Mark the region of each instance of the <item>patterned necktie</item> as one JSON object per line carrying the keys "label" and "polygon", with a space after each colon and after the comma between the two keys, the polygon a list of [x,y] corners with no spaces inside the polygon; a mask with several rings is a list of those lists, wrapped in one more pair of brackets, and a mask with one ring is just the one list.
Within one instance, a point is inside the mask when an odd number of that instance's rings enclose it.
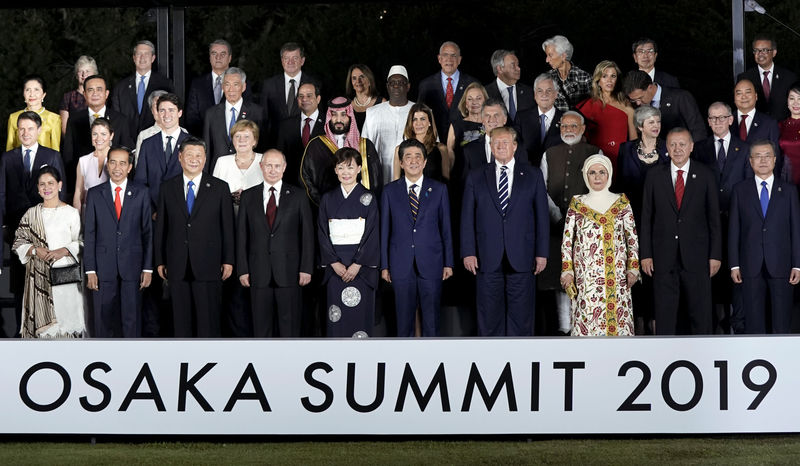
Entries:
{"label": "patterned necktie", "polygon": [[167,136],[167,140],[165,152],[165,161],[169,163],[170,156],[172,155],[173,151],[172,141],[173,137],[171,136]]}
{"label": "patterned necktie", "polygon": [[302,139],[303,147],[306,147],[308,145],[310,138],[310,124],[311,118],[307,117],[306,116],[304,125],[302,131]]}
{"label": "patterned necktie", "polygon": [[509,201],[508,182],[507,166],[501,166],[501,171],[499,185],[499,197],[502,211],[504,216],[506,213]]}
{"label": "patterned necktie", "polygon": [[231,107],[231,115],[230,122],[228,128],[228,132],[229,140],[231,137],[231,130],[234,125],[236,121],[236,111],[235,107]]}
{"label": "patterned necktie", "polygon": [[746,119],[749,115],[742,115],[739,127],[739,137],[741,141],[746,141],[747,137],[747,132]]}
{"label": "patterned necktie", "polygon": [[26,173],[29,175],[31,174],[31,158],[30,156],[31,150],[26,148],[25,153],[23,158],[23,162]]}
{"label": "patterned necktie", "polygon": [[678,209],[681,209],[682,200],[684,193],[685,189],[685,185],[683,177],[683,170],[677,170],[677,177],[675,185],[675,191],[676,201]]}
{"label": "patterned necktie", "polygon": [[269,197],[266,209],[266,213],[268,224],[271,230],[273,226],[276,214],[277,208],[275,194],[275,187],[270,187],[269,191],[271,196]]}
{"label": "patterned necktie", "polygon": [[115,196],[114,203],[117,219],[119,220],[121,216],[121,207],[122,209],[121,203],[120,192],[122,188],[118,186],[115,189]]}
{"label": "patterned necktie", "polygon": [[187,185],[188,186],[186,199],[187,209],[188,213],[191,215],[195,199],[195,194],[193,188],[194,184],[193,181],[189,181]]}
{"label": "patterned necktie", "polygon": [[145,80],[145,76],[140,76],[140,80],[137,91],[137,97],[138,113],[141,114],[142,112],[143,104],[146,91]]}
{"label": "patterned necktie", "polygon": [[295,102],[296,96],[296,89],[295,85],[296,81],[294,79],[290,79],[290,85],[286,103],[287,110],[287,114],[291,114]]}
{"label": "patterned necktie", "polygon": [[514,86],[510,86],[506,89],[508,89],[508,116],[511,121],[515,120],[516,110],[516,105],[514,99]]}
{"label": "patterned necktie", "polygon": [[221,85],[221,76],[217,76],[215,80],[214,88],[213,89],[215,101],[215,104],[218,104],[220,102],[222,94]]}
{"label": "patterned necktie", "polygon": [[545,139],[547,130],[546,127],[546,114],[541,114],[540,117],[540,141],[543,143]]}
{"label": "patterned necktie", "polygon": [[718,139],[719,145],[719,149],[717,155],[717,161],[720,172],[723,171],[726,160],[726,154],[724,146],[724,139]]}
{"label": "patterned necktie", "polygon": [[762,213],[763,217],[766,217],[769,201],[769,193],[767,187],[767,182],[762,180],[761,184],[762,186],[760,194],[760,201]]}
{"label": "patterned necktie", "polygon": [[762,87],[764,96],[767,101],[769,101],[770,97],[771,89],[770,82],[768,78],[770,71],[763,71],[764,79],[763,77]]}
{"label": "patterned necktie", "polygon": [[411,210],[412,217],[415,223],[417,218],[419,207],[419,202],[418,197],[414,189],[418,186],[416,184],[412,184],[409,190],[409,201]]}
{"label": "patterned necktie", "polygon": [[453,102],[454,96],[454,91],[452,83],[452,77],[448,77],[447,79],[446,96],[446,102],[448,109],[451,108]]}

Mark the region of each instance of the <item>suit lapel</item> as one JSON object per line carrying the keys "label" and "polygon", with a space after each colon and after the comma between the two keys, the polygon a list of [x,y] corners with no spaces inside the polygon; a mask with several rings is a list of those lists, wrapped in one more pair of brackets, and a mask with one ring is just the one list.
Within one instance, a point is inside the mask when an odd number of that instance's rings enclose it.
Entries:
{"label": "suit lapel", "polygon": [[666,165],[665,175],[661,177],[665,184],[664,188],[662,188],[667,195],[670,201],[671,206],[672,206],[676,213],[678,212],[677,201],[676,201],[674,185],[673,186],[671,175],[671,165]]}
{"label": "suit lapel", "polygon": [[275,219],[273,223],[272,230],[273,232],[277,230],[280,225],[283,215],[283,213],[287,206],[291,201],[290,197],[295,193],[293,191],[288,185],[282,184],[282,193],[280,193],[280,204],[277,209]]}
{"label": "suit lapel", "polygon": [[210,175],[205,173],[198,185],[197,183],[197,192],[193,207],[192,213],[190,217],[194,216],[200,209],[201,205],[205,203],[206,198],[208,198],[211,190],[211,184],[209,180]]}
{"label": "suit lapel", "polygon": [[[760,188],[753,189],[753,185],[751,183],[750,189],[747,190],[751,193],[747,196],[751,199],[750,203],[752,207],[755,211],[757,216],[763,220],[764,220],[764,216],[762,212],[760,201]],[[778,183],[774,182],[773,187],[773,194],[776,189]],[[750,178],[751,180],[754,178]]]}
{"label": "suit lapel", "polygon": [[[111,183],[107,181],[104,183],[106,187],[103,191],[106,193],[102,196],[104,199],[104,203],[108,208],[114,220],[117,221],[116,212],[113,200],[115,193],[112,189]],[[126,194],[120,190],[120,196],[124,196]],[[123,201],[123,206],[125,205]]]}
{"label": "suit lapel", "polygon": [[487,192],[489,192],[497,210],[502,215],[502,210],[499,198],[499,193],[497,189],[496,176],[495,177],[496,167],[495,163],[492,163],[485,166],[484,171],[484,177],[487,184]]}
{"label": "suit lapel", "polygon": [[[138,111],[137,92],[137,85],[138,87],[137,78],[137,74],[135,73],[128,78],[128,98],[132,105],[133,109]],[[152,79],[152,73],[151,75],[151,81]],[[149,80],[148,83],[149,86]]]}
{"label": "suit lapel", "polygon": [[[695,192],[700,188],[696,185],[698,184],[696,173],[696,165],[692,164],[689,169],[686,173],[684,195],[682,201],[682,205],[687,204],[695,194]],[[676,203],[677,206],[677,200]]]}
{"label": "suit lapel", "polygon": [[[520,197],[516,195],[524,187],[523,182],[524,172],[523,167],[519,161],[515,159],[514,176],[514,181],[509,192],[509,203],[507,209],[507,213],[510,213],[512,209],[515,204],[515,199]],[[499,201],[499,195],[498,198]]]}

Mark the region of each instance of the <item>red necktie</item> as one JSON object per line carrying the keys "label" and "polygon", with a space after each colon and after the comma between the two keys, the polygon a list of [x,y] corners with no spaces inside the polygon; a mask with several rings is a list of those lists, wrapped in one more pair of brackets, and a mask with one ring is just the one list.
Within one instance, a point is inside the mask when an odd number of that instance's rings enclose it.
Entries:
{"label": "red necktie", "polygon": [[271,229],[275,219],[277,209],[275,195],[275,188],[271,186],[269,190],[270,192],[270,196],[267,204],[266,213],[268,223]]}
{"label": "red necktie", "polygon": [[676,201],[678,209],[680,209],[685,189],[685,186],[683,176],[683,170],[677,170],[677,177],[675,185],[675,191]]}
{"label": "red necktie", "polygon": [[749,115],[742,115],[739,127],[739,137],[741,141],[746,141],[747,137],[747,132],[746,119]]}
{"label": "red necktie", "polygon": [[120,195],[121,187],[117,186],[115,189],[115,198],[114,202],[117,218],[119,221],[121,214],[121,202]]}
{"label": "red necktie", "polygon": [[302,130],[302,141],[304,148],[308,145],[310,137],[310,123],[311,119],[308,117],[305,118],[305,123]]}
{"label": "red necktie", "polygon": [[453,102],[454,98],[454,91],[452,83],[452,78],[448,76],[447,80],[446,97],[446,103],[448,108],[450,108]]}
{"label": "red necktie", "polygon": [[770,99],[770,94],[771,90],[770,83],[768,77],[769,71],[763,71],[764,78],[763,79],[762,87],[765,99],[768,100]]}

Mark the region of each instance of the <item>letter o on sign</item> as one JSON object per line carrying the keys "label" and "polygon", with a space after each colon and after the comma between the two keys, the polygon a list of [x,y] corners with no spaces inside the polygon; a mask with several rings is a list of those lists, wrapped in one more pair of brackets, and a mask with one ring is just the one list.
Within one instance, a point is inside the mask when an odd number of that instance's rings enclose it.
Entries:
{"label": "letter o on sign", "polygon": [[[20,381],[19,390],[20,397],[25,405],[33,410],[41,412],[46,412],[54,410],[61,406],[67,399],[71,390],[71,380],[66,370],[58,364],[53,362],[42,362],[34,365],[27,370],[23,375]],[[49,369],[58,373],[62,380],[63,386],[60,396],[53,402],[49,404],[41,404],[37,403],[31,399],[28,393],[28,384],[31,377],[39,371],[45,369]]]}

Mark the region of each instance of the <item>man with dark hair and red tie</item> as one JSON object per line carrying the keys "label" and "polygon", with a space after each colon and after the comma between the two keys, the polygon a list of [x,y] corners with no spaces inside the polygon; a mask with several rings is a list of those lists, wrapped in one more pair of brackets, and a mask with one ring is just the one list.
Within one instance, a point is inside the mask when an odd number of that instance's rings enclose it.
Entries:
{"label": "man with dark hair and red tie", "polygon": [[[722,247],[717,187],[713,172],[705,164],[689,161],[694,144],[688,129],[677,127],[667,134],[667,146],[671,163],[657,166],[649,170],[644,183],[640,245],[641,265],[643,272],[654,278],[653,283],[655,299],[655,334],[660,335],[690,334],[699,335],[712,333],[711,278],[720,270]],[[687,316],[678,312],[685,308]]]}
{"label": "man with dark hair and red tie", "polygon": [[748,69],[737,77],[737,81],[745,79],[749,80],[754,84],[758,97],[757,109],[769,115],[777,121],[781,121],[790,115],[786,104],[790,87],[797,81],[798,77],[794,72],[774,64],[774,58],[777,54],[777,43],[771,35],[757,34],[753,40],[752,45],[752,53],[757,66]]}
{"label": "man with dark hair and red tie", "polygon": [[282,180],[287,165],[284,154],[276,150],[268,150],[260,162],[264,182],[243,192],[237,219],[237,275],[242,286],[250,289],[254,336],[258,338],[283,337],[300,337],[302,308],[302,287],[310,283],[314,263],[315,229],[309,200],[302,189]]}
{"label": "man with dark hair and red tie", "polygon": [[734,100],[737,110],[729,131],[743,141],[748,143],[760,140],[770,140],[776,148],[776,157],[775,172],[776,176],[781,176],[783,165],[783,159],[779,146],[780,130],[775,119],[756,108],[758,97],[754,84],[750,80],[744,79],[736,84],[734,91]]}
{"label": "man with dark hair and red tie", "polygon": [[300,114],[289,117],[280,122],[280,126],[278,132],[277,149],[284,154],[287,164],[283,178],[294,184],[301,184],[300,175],[300,166],[303,154],[308,143],[314,138],[325,134],[325,115],[321,114],[319,107],[321,99],[318,86],[313,83],[304,83],[299,86],[297,93],[297,104],[300,110]]}

